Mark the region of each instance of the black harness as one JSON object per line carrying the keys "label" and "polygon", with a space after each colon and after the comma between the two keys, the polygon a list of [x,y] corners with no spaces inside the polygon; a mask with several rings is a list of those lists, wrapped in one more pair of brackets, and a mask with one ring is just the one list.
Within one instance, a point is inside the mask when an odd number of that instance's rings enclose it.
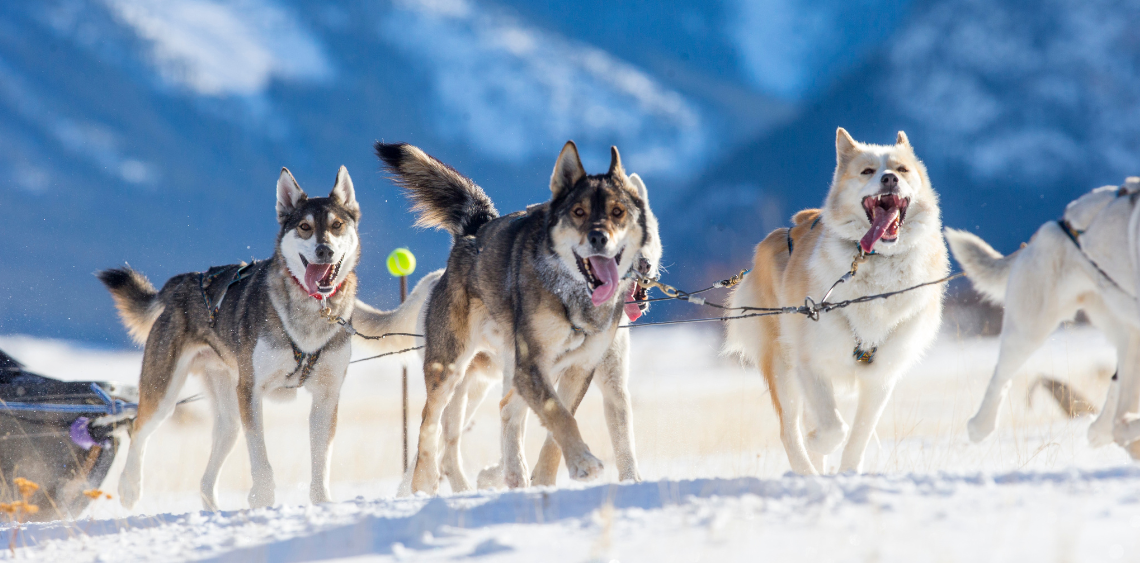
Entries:
{"label": "black harness", "polygon": [[[1085,230],[1076,229],[1068,220],[1063,217],[1056,222],[1062,230],[1073,243],[1082,255],[1097,272],[1111,284],[1119,290],[1132,297],[1133,293],[1127,290],[1117,282],[1086,253],[1079,242],[1079,237],[1085,233]],[[1119,187],[1116,194],[1116,197],[1131,196],[1135,202],[1136,197],[1140,192],[1134,191],[1128,185]],[[1136,187],[1133,183],[1131,187]]]}
{"label": "black harness", "polygon": [[[214,328],[220,308],[230,288],[253,275],[251,269],[258,261],[254,263],[215,267],[199,274],[199,284],[202,292],[203,300],[209,314],[208,324],[210,328]],[[285,388],[302,388],[319,360],[323,347],[312,353],[304,353],[286,333],[290,343],[294,359],[297,365],[293,372],[286,376],[287,380],[299,375],[297,385]],[[231,277],[229,282],[223,286],[215,301],[211,298],[210,292],[216,281],[228,273]]]}
{"label": "black harness", "polygon": [[[248,264],[243,262],[236,266],[229,266],[215,267],[199,274],[199,283],[205,305],[209,314],[209,319],[208,323],[211,328],[215,327],[218,311],[229,289],[238,283],[250,277],[250,270],[256,262]],[[216,301],[212,302],[209,291],[217,279],[227,272],[232,272],[231,280],[223,288]]]}

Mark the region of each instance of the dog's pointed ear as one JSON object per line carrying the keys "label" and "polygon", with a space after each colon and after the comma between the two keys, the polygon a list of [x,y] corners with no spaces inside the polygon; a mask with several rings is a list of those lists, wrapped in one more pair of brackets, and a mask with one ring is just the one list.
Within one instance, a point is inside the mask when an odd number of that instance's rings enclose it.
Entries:
{"label": "dog's pointed ear", "polygon": [[907,147],[911,147],[909,140],[905,132],[900,130],[897,135],[896,141],[896,145],[904,146]]}
{"label": "dog's pointed ear", "polygon": [[297,207],[307,199],[307,195],[300,187],[289,170],[283,167],[277,183],[277,202],[276,206],[279,220],[279,222],[283,222],[287,216],[297,209]]}
{"label": "dog's pointed ear", "polygon": [[629,183],[635,188],[636,192],[643,203],[647,206],[649,202],[648,197],[647,188],[644,182],[637,173],[629,174]]}
{"label": "dog's pointed ear", "polygon": [[611,146],[611,163],[608,172],[609,176],[615,176],[624,178],[625,175],[621,160],[620,154],[616,146]]}
{"label": "dog's pointed ear", "polygon": [[570,188],[587,175],[581,163],[577,149],[573,141],[568,141],[561,150],[552,175],[550,187],[554,198],[556,198]]}
{"label": "dog's pointed ear", "polygon": [[836,135],[836,145],[837,155],[841,157],[851,155],[858,151],[858,144],[844,128],[838,127]]}
{"label": "dog's pointed ear", "polygon": [[345,166],[342,165],[338,171],[335,185],[330,193],[329,197],[339,203],[347,209],[355,213],[359,211],[359,205],[356,200],[354,188],[352,180]]}

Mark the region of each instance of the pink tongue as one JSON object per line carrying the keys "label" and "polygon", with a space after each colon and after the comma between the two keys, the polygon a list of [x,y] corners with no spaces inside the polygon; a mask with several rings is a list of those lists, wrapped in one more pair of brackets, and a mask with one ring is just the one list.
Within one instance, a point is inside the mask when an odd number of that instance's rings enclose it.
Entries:
{"label": "pink tongue", "polygon": [[872,209],[872,222],[870,230],[864,235],[860,241],[860,247],[864,253],[868,253],[872,251],[874,246],[882,237],[890,225],[898,216],[899,212],[897,208],[888,210],[877,206]]}
{"label": "pink tongue", "polygon": [[333,264],[310,264],[306,266],[305,279],[305,288],[309,295],[314,297],[319,295],[318,282],[326,277],[333,267]]}
{"label": "pink tongue", "polygon": [[595,275],[603,284],[594,289],[591,296],[592,302],[596,307],[607,301],[615,294],[618,286],[618,279],[617,264],[614,259],[600,256],[591,256],[588,259]]}
{"label": "pink tongue", "polygon": [[630,322],[636,321],[642,314],[640,307],[635,303],[628,303],[629,301],[633,301],[635,298],[635,293],[637,289],[637,284],[634,284],[631,288],[625,300],[627,302],[624,306],[624,310]]}

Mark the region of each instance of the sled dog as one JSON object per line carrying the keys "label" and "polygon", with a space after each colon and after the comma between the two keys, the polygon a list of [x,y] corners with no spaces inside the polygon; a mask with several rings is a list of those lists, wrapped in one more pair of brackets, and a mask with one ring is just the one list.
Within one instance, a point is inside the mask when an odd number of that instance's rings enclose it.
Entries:
{"label": "sled dog", "polygon": [[[632,416],[628,388],[628,360],[630,336],[628,330],[618,330],[613,343],[600,364],[591,374],[576,369],[565,372],[559,381],[558,392],[560,398],[573,415],[580,404],[591,381],[596,383],[603,396],[603,405],[611,439],[617,459],[619,479],[640,481],[631,422]],[[448,481],[453,492],[469,491],[472,487],[463,469],[460,443],[462,436],[473,424],[474,413],[484,400],[496,380],[501,381],[503,374],[490,371],[490,360],[485,354],[479,354],[473,360],[464,379],[457,384],[454,397],[444,409],[441,451],[441,473]],[[644,205],[648,235],[640,257],[635,267],[642,276],[653,278],[657,277],[663,249],[658,232],[658,222],[649,205],[647,187],[637,174],[629,174],[629,181],[636,187]],[[549,431],[529,482],[534,485],[554,486],[561,461],[561,451]],[[523,432],[528,408],[521,396],[508,390],[500,404],[503,426]],[[485,468],[478,474],[477,485],[479,489],[506,487],[501,462]],[[626,318],[622,320],[622,326],[636,320],[649,309],[649,303],[640,303],[636,306],[626,305]],[[400,497],[410,495],[414,463],[405,474],[397,493]],[[633,294],[634,300],[645,300],[648,292],[639,286]],[[525,457],[520,460],[525,475],[527,466]],[[423,326],[417,329],[422,334]],[[516,486],[527,485],[516,482]]]}
{"label": "sled dog", "polygon": [[[1105,405],[1088,430],[1090,444],[1097,446],[1113,442],[1125,447],[1140,438],[1140,309],[1137,305],[1137,243],[1140,232],[1140,178],[1129,178],[1123,186],[1100,187],[1068,204],[1060,220],[1047,222],[1038,229],[1026,246],[1005,257],[974,234],[947,228],[945,235],[953,254],[976,289],[994,303],[1005,304],[998,362],[976,415],[966,424],[970,439],[976,443],[994,433],[1001,404],[1010,389],[1014,374],[1062,321],[1073,317],[1078,310],[1084,310],[1093,325],[1102,330],[1117,348],[1118,374],[1110,386]],[[1128,447],[1133,456],[1140,454],[1140,448]]]}
{"label": "sled dog", "polygon": [[[640,259],[650,236],[645,200],[623,171],[617,147],[611,149],[611,166],[605,175],[586,175],[573,142],[566,143],[558,157],[550,183],[551,200],[501,218],[489,198],[475,183],[412,145],[377,143],[376,152],[413,202],[420,226],[441,228],[453,234],[454,242],[445,271],[428,302],[425,315],[424,373],[427,392],[411,490],[436,493],[440,479],[440,439],[444,412],[455,396],[470,368],[503,375],[504,405],[511,406],[512,393],[523,400],[514,411],[503,408],[503,476],[509,486],[525,486],[528,482],[521,444],[526,406],[534,410],[561,450],[573,480],[590,480],[601,474],[602,465],[582,439],[571,410],[594,369],[620,370],[606,365],[623,315],[635,285],[626,275]],[[624,386],[614,386],[609,397],[616,405],[610,429],[624,429],[623,435],[613,437],[632,464],[629,400]],[[626,466],[622,472],[636,479],[636,468]],[[567,390],[567,379],[580,381]],[[567,394],[555,393],[556,384]]]}
{"label": "sled dog", "polygon": [[[920,357],[936,336],[941,317],[943,288],[939,285],[823,313],[816,322],[801,315],[755,317],[727,322],[726,350],[759,367],[766,379],[781,428],[781,438],[793,471],[811,475],[823,471],[823,457],[845,443],[838,470],[862,470],[865,449],[897,381]],[[731,295],[731,306],[775,307],[805,303],[805,298],[821,299],[835,281],[859,263],[855,277],[837,286],[828,300],[832,302],[897,290],[944,277],[948,271],[948,254],[941,236],[940,206],[925,169],[904,133],[899,131],[895,145],[881,146],[857,142],[842,128],[837,129],[837,167],[822,209],[803,210],[793,217],[794,227],[774,230],[756,248],[753,269]],[[839,389],[856,390],[858,397],[853,423],[850,427],[837,408],[836,394]]]}
{"label": "sled dog", "polygon": [[[354,270],[361,255],[357,227],[361,213],[347,169],[341,167],[329,197],[309,198],[286,168],[277,180],[277,216],[280,227],[273,257],[248,264],[213,267],[206,271],[175,276],[158,292],[142,274],[129,268],[107,269],[97,275],[110,291],[120,315],[132,338],[145,347],[139,387],[139,403],[119,492],[123,505],[130,509],[141,496],[143,456],[148,439],[173,410],[189,372],[201,375],[215,411],[212,449],[201,484],[201,499],[206,510],[217,510],[215,488],[219,470],[236,442],[240,419],[249,449],[253,486],[248,498],[251,508],[273,505],[275,485],[264,441],[262,406],[264,398],[285,399],[294,397],[298,388],[305,387],[313,396],[310,429],[312,475],[310,498],[313,503],[329,502],[329,463],[339,395],[350,357],[350,334],[321,314],[348,319],[352,317],[357,283]],[[368,331],[385,332],[385,325],[413,326],[426,292],[420,290],[401,308],[386,314],[371,309]]]}

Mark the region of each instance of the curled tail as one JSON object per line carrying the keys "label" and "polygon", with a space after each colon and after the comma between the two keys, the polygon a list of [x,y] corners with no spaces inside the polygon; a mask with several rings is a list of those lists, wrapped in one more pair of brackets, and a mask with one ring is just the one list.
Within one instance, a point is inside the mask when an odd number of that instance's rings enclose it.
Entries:
{"label": "curled tail", "polygon": [[[443,274],[443,270],[437,270],[426,275],[419,281],[405,301],[397,309],[390,311],[380,311],[357,299],[352,318],[353,326],[360,335],[375,336],[392,333],[420,333],[419,320],[424,307],[434,288]],[[380,339],[366,339],[359,336],[353,339],[353,346],[358,347],[370,355],[387,353],[411,348],[423,342],[422,338],[403,336],[391,336]]]}
{"label": "curled tail", "polygon": [[1011,267],[1017,255],[1017,251],[1004,257],[979,237],[966,231],[947,228],[943,231],[952,253],[976,289],[994,303],[1001,304],[1004,300]]}
{"label": "curled tail", "polygon": [[406,143],[392,144],[376,142],[375,151],[396,183],[403,188],[413,203],[413,211],[419,214],[416,226],[445,229],[455,237],[474,235],[481,226],[499,216],[492,202],[482,189],[468,178],[414,146]]}
{"label": "curled tail", "polygon": [[165,308],[159,298],[159,293],[144,275],[128,267],[103,270],[97,273],[97,277],[110,291],[121,319],[133,340],[140,345],[144,346],[152,326]]}

